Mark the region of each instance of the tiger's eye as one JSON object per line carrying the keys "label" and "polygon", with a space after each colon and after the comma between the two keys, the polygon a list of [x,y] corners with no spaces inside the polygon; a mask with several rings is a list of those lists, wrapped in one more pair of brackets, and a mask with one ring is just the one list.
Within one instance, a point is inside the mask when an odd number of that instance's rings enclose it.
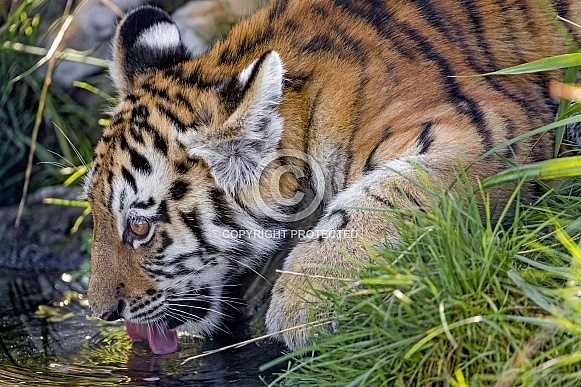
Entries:
{"label": "tiger's eye", "polygon": [[150,227],[150,225],[148,221],[143,219],[134,219],[130,221],[130,227],[132,232],[136,235],[142,237],[146,236],[148,234]]}

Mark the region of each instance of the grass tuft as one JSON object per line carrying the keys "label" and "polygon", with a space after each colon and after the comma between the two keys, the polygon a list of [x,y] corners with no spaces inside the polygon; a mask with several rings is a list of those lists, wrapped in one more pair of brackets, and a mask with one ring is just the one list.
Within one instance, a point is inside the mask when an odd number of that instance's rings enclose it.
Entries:
{"label": "grass tuft", "polygon": [[[527,206],[518,203],[518,189],[513,196],[511,205],[516,209],[514,217],[493,222],[491,212],[482,220],[475,197],[479,197],[491,207],[482,189],[464,186],[465,196],[431,190],[433,196],[428,211],[406,213],[408,217],[394,219],[404,243],[396,249],[388,246],[370,251],[370,261],[360,264],[358,272],[352,274],[358,279],[356,287],[346,287],[339,292],[324,291],[331,302],[330,311],[337,315],[335,333],[315,332],[316,344],[294,354],[293,361],[274,383],[340,386],[397,385],[469,385],[496,384],[500,386],[529,384],[576,385],[581,371],[579,343],[581,336],[581,306],[578,302],[581,273],[581,251],[576,242],[581,231],[581,202],[571,194],[580,188],[581,182],[575,179],[561,189],[561,193],[552,192],[533,205]],[[266,366],[289,360],[289,355]]]}
{"label": "grass tuft", "polygon": [[[63,173],[69,170],[74,171],[76,166],[82,164],[83,159],[88,160],[92,159],[92,148],[102,131],[95,117],[102,115],[102,107],[88,108],[70,96],[72,92],[53,82],[42,92],[45,79],[38,79],[38,73],[33,71],[39,62],[48,61],[39,56],[38,50],[46,54],[46,50],[40,48],[51,19],[56,17],[54,4],[41,0],[29,0],[13,3],[11,11],[0,9],[0,128],[0,190],[3,194],[0,200],[0,206],[15,203],[21,198],[30,148],[36,145],[32,159],[30,178],[30,186],[31,192],[43,186],[61,183],[68,177]],[[39,136],[34,139],[35,125]],[[53,164],[55,168],[47,168],[47,164]],[[43,108],[39,109],[42,100]]]}

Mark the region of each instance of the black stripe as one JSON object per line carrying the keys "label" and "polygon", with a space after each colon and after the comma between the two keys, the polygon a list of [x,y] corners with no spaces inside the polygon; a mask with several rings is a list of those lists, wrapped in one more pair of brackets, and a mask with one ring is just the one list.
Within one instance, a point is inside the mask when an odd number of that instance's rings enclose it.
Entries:
{"label": "black stripe", "polygon": [[[207,256],[203,254],[199,256],[199,258],[205,267],[206,266],[216,266],[218,263],[217,259],[213,256]],[[212,251],[207,248],[205,248],[205,253],[216,253],[216,250]],[[213,249],[215,247],[211,246],[209,246]]]}
{"label": "black stripe", "polygon": [[374,200],[380,203],[385,207],[390,209],[394,208],[394,204],[389,200],[379,196],[375,194],[370,191],[369,187],[364,187],[364,192],[370,197]]}
{"label": "black stripe", "polygon": [[[179,254],[175,256],[171,257],[164,257],[163,264],[166,265],[171,265],[183,263],[190,260],[195,258],[200,255],[200,251],[196,250],[186,253]],[[194,270],[190,270],[194,273],[198,273],[200,271],[198,270],[192,269]]]}
{"label": "black stripe", "polygon": [[326,215],[325,218],[329,219],[333,217],[340,217],[339,226],[336,227],[336,230],[340,230],[345,228],[348,224],[350,220],[350,218],[347,211],[343,209],[335,209],[337,210],[333,210]]}
{"label": "black stripe", "polygon": [[132,138],[139,144],[144,145],[144,139],[142,135],[137,129],[136,125],[131,125],[129,129],[129,132]]}
{"label": "black stripe", "polygon": [[130,101],[129,102],[134,104],[138,102],[140,98],[134,94],[128,94],[125,98],[126,101]]}
{"label": "black stripe", "polygon": [[[352,168],[353,162],[353,156],[355,151],[353,145],[357,134],[360,128],[361,128],[362,110],[361,106],[362,102],[360,98],[355,98],[353,105],[354,114],[352,114],[351,131],[345,151],[345,160],[343,186],[341,189],[345,187],[346,182]],[[365,94],[369,81],[369,77],[365,76],[359,78],[359,82],[358,89],[355,96],[360,96]],[[362,69],[361,72],[365,72]]]}
{"label": "black stripe", "polygon": [[[498,66],[495,61],[493,52],[488,43],[484,38],[483,27],[480,16],[471,1],[463,1],[468,11],[469,17],[474,27],[470,36],[474,36],[477,40],[477,44],[467,44],[462,29],[462,25],[456,22],[451,18],[446,10],[442,12],[428,0],[416,0],[418,10],[433,27],[448,40],[457,44],[460,50],[464,55],[468,64],[473,68],[475,73],[483,73],[498,70]],[[500,78],[494,77],[485,77],[484,81],[488,83],[493,89],[519,104],[523,112],[538,111],[540,107],[530,98],[523,97],[522,93],[514,93],[508,90],[503,86]],[[474,52],[476,46],[485,52]],[[520,12],[523,20],[527,18],[525,13]],[[514,7],[510,6],[506,11],[507,13]],[[519,8],[522,3],[517,1]],[[519,54],[517,49],[515,55]],[[510,40],[510,36],[505,38]]]}
{"label": "black stripe", "polygon": [[335,27],[334,32],[337,32],[339,36],[339,40],[338,42],[332,39],[329,35],[323,34],[318,34],[300,48],[302,52],[310,54],[325,53],[330,53],[335,54],[338,58],[349,61],[355,60],[359,62],[364,62],[366,59],[366,55],[362,48],[362,44],[351,37],[346,31]]}
{"label": "black stripe", "polygon": [[200,226],[198,213],[196,209],[194,209],[188,213],[180,212],[180,216],[182,221],[188,228],[197,239],[199,243],[201,248],[205,254],[214,254],[219,251],[215,247],[208,243],[205,237],[203,229]]}
{"label": "black stripe", "polygon": [[172,238],[170,236],[167,230],[163,230],[161,233],[161,244],[159,248],[157,249],[156,254],[163,254],[166,249],[171,246],[174,242]]}
{"label": "black stripe", "polygon": [[273,3],[269,13],[269,18],[271,21],[280,17],[284,14],[287,8],[288,4],[288,0],[275,0]]}
{"label": "black stripe", "polygon": [[120,212],[124,212],[123,211],[125,207],[125,201],[127,194],[125,187],[121,192],[119,202],[120,202],[119,209]]}
{"label": "black stripe", "polygon": [[[518,131],[517,130],[517,126],[513,119],[503,115],[502,118],[504,122],[507,134],[506,136],[506,140],[509,140],[517,136]],[[506,148],[503,155],[508,159],[512,159],[514,155],[518,154],[519,142],[516,142]]]}
{"label": "black stripe", "polygon": [[108,186],[110,190],[110,193],[108,198],[106,207],[111,211],[112,209],[113,196],[114,194],[113,187],[114,175],[112,171],[108,171],[107,174],[107,178]]}
{"label": "black stripe", "polygon": [[492,148],[491,130],[487,127],[484,114],[477,102],[464,94],[461,89],[455,78],[449,77],[454,74],[450,64],[434,47],[430,41],[407,23],[402,21],[398,26],[405,33],[417,44],[417,48],[427,60],[435,64],[441,73],[441,79],[446,87],[449,103],[454,106],[462,113],[470,117],[472,123],[476,128],[483,142],[484,150],[488,150]]}
{"label": "black stripe", "polygon": [[[574,7],[579,7],[578,0],[571,0],[567,1],[551,1],[557,15],[566,18],[571,19],[572,16],[570,12],[568,12],[570,8],[574,10],[577,9]],[[570,23],[563,22],[562,24],[567,30],[570,35],[575,38],[580,39],[579,29],[574,26]],[[575,43],[580,44],[578,39]],[[573,3],[570,2],[573,1]]]}
{"label": "black stripe", "polygon": [[[159,89],[149,84],[146,84],[141,87],[146,91],[152,95],[152,96],[157,97],[171,104],[176,101],[180,102],[179,103],[179,109],[183,108],[187,109],[190,114],[194,116],[195,112],[189,100],[188,100],[179,92],[175,94],[175,96],[171,97],[166,90]],[[181,123],[181,121],[167,108],[163,107],[162,110],[171,120],[185,126],[189,126]],[[158,103],[158,108],[163,105]]]}
{"label": "black stripe", "polygon": [[[100,142],[101,142],[105,144],[109,144],[110,143],[115,139],[115,135],[110,135],[104,134],[101,138]],[[111,124],[109,127],[111,128]],[[122,122],[122,119],[121,120]]]}
{"label": "black stripe", "polygon": [[121,138],[121,149],[125,150],[129,153],[130,157],[130,161],[132,166],[135,170],[139,171],[147,175],[151,174],[152,168],[148,160],[133,148],[129,145],[124,135]]}
{"label": "black stripe", "polygon": [[[145,269],[156,277],[153,278],[159,277],[163,277],[167,279],[171,279],[175,278],[175,275],[167,271],[162,269],[158,269],[150,268],[149,267]],[[141,306],[136,307],[139,308],[139,309],[144,306],[139,305]],[[146,315],[148,314],[146,313],[140,313]],[[139,315],[134,316],[137,318]]]}
{"label": "black stripe", "polygon": [[[119,125],[125,122],[125,118],[124,118],[123,114],[116,114],[111,120],[109,124],[109,127],[114,127]],[[106,140],[104,141],[108,141],[110,140]],[[105,137],[104,135],[103,137]]]}
{"label": "black stripe", "polygon": [[177,201],[183,198],[189,191],[189,183],[183,180],[179,179],[175,181],[174,181],[169,190],[172,200]]}
{"label": "black stripe", "polygon": [[[484,53],[486,64],[483,70],[487,72],[499,69],[495,61],[493,52],[490,47],[490,46],[485,38],[485,29],[481,17],[474,1],[472,0],[459,0],[467,14],[472,26],[471,31],[471,36],[475,37],[477,41],[477,45]],[[482,59],[480,56],[478,60]]]}
{"label": "black stripe", "polygon": [[322,51],[326,52],[330,51],[334,51],[338,48],[335,43],[328,35],[318,34],[313,37],[310,41],[300,48],[302,51],[310,53],[316,53]]}
{"label": "black stripe", "polygon": [[311,7],[310,12],[317,15],[318,16],[322,19],[328,19],[329,15],[329,10],[323,6],[321,5],[315,5]]}
{"label": "black stripe", "polygon": [[227,202],[224,194],[221,190],[217,189],[213,189],[210,193],[210,198],[212,202],[213,209],[213,213],[215,217],[213,221],[216,225],[220,226],[227,227],[234,230],[240,230],[242,227],[235,222],[232,210]]}
{"label": "black stripe", "polygon": [[303,74],[296,74],[298,75],[287,74],[284,80],[284,87],[298,93],[300,93],[307,84],[311,81],[312,75],[311,73],[307,73]]}
{"label": "black stripe", "polygon": [[425,212],[425,208],[423,206],[421,202],[416,196],[409,193],[410,192],[405,192],[404,194],[409,200],[416,208],[418,210]]}
{"label": "black stripe", "polygon": [[193,115],[195,114],[195,110],[192,105],[190,101],[180,92],[179,91],[175,93],[174,99],[181,105],[180,108],[185,107],[188,111],[189,113]]}
{"label": "black stripe", "polygon": [[[304,138],[304,143],[305,142],[303,151],[305,154],[309,154],[310,150],[311,131],[313,123],[314,115],[316,111],[316,107],[320,106],[320,101],[322,93],[322,88],[319,88],[316,93],[312,100],[310,107],[309,105],[309,110],[305,127]],[[311,175],[308,175],[310,181],[311,179]]]}
{"label": "black stripe", "polygon": [[131,111],[131,120],[134,121],[141,121],[146,120],[149,116],[149,111],[147,107],[143,105],[136,105]]}
{"label": "black stripe", "polygon": [[177,162],[175,165],[175,169],[178,174],[184,174],[188,172],[191,168],[193,165],[189,162]]}
{"label": "black stripe", "polygon": [[379,35],[386,39],[395,47],[397,52],[409,59],[415,59],[415,50],[408,46],[409,39],[403,39],[392,16],[383,6],[383,2],[380,0],[353,1],[345,0],[334,0],[334,4],[350,14],[363,19],[373,27]]}
{"label": "black stripe", "polygon": [[373,163],[373,159],[380,145],[390,138],[393,133],[392,128],[388,127],[384,130],[384,131],[381,138],[379,140],[371,151],[369,155],[366,160],[363,171],[364,173],[373,170],[375,166],[376,165],[371,163]]}
{"label": "black stripe", "polygon": [[176,126],[177,130],[177,131],[182,133],[186,131],[187,129],[187,125],[181,121],[177,115],[173,113],[170,109],[163,105],[158,103],[159,104],[156,104],[157,109],[170,121]]}
{"label": "black stripe", "polygon": [[421,148],[418,154],[425,154],[429,149],[434,139],[431,129],[433,123],[429,122],[425,123],[422,131],[418,137],[416,141],[417,141],[417,146]]}
{"label": "black stripe", "polygon": [[244,96],[243,91],[244,89],[237,76],[232,76],[220,89],[220,99],[224,106],[226,114],[231,115],[236,109],[242,100],[243,96]]}
{"label": "black stripe", "polygon": [[164,200],[162,200],[156,212],[155,221],[159,222],[170,223],[171,223],[171,221],[167,206],[167,202]]}
{"label": "black stripe", "polygon": [[153,131],[154,137],[154,145],[155,149],[159,151],[162,155],[167,156],[168,148],[167,142],[166,141],[162,135],[156,131]]}
{"label": "black stripe", "polygon": [[155,205],[155,201],[153,197],[150,197],[146,202],[144,201],[135,201],[129,206],[132,208],[143,209],[147,209],[152,207]]}
{"label": "black stripe", "polygon": [[149,132],[152,130],[151,125],[147,122],[150,114],[148,108],[142,105],[136,105],[131,111],[131,117],[130,119],[132,123],[145,130]]}
{"label": "black stripe", "polygon": [[221,85],[222,81],[216,80],[212,80],[204,79],[201,72],[199,67],[190,68],[186,69],[181,66],[173,68],[165,69],[163,73],[165,77],[170,78],[174,81],[186,87],[196,88],[206,90],[215,88]]}
{"label": "black stripe", "polygon": [[121,171],[123,177],[130,186],[135,194],[136,192],[137,194],[137,186],[136,181],[132,174],[124,167],[123,166]]}
{"label": "black stripe", "polygon": [[284,27],[289,33],[293,33],[297,31],[299,27],[295,20],[286,20],[284,23]]}
{"label": "black stripe", "polygon": [[219,55],[219,64],[233,65],[236,64],[245,57],[256,51],[256,49],[265,43],[271,40],[274,34],[270,26],[266,26],[254,36],[247,35],[242,38],[241,41],[229,41],[230,45],[225,45],[224,51]]}
{"label": "black stripe", "polygon": [[142,87],[144,90],[153,96],[156,97],[163,99],[169,102],[173,102],[166,90],[159,89],[151,85],[146,83]]}
{"label": "black stripe", "polygon": [[[347,183],[348,177],[350,173],[353,162],[353,144],[355,136],[355,129],[349,139],[348,143],[346,147],[344,157],[344,161],[342,167],[343,178],[342,181],[342,186],[337,188],[341,190],[345,188]],[[354,126],[354,128],[358,128],[360,126]]]}

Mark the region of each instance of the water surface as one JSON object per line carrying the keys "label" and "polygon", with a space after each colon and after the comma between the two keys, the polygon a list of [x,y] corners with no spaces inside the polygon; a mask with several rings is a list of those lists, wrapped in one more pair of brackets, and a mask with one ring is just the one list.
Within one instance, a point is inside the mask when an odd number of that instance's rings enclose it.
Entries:
{"label": "water surface", "polygon": [[109,323],[101,321],[91,316],[86,300],[86,276],[75,277],[74,275],[25,273],[21,271],[0,270],[0,385],[48,385],[104,386],[123,384],[145,386],[260,386],[265,384],[260,378],[273,379],[270,370],[260,374],[259,366],[281,355],[283,347],[271,341],[252,343],[240,348],[224,351],[184,363],[185,359],[212,349],[218,348],[250,338],[248,323],[238,321],[228,327],[229,334],[222,333],[213,339],[204,339],[180,336],[180,348],[176,353],[165,355],[154,355],[145,343],[133,343],[126,334],[123,321]]}

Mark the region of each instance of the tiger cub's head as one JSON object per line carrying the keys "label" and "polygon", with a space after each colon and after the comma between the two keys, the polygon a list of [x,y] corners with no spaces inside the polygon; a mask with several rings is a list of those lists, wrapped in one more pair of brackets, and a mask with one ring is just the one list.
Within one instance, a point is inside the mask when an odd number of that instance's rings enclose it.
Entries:
{"label": "tiger cub's head", "polygon": [[94,218],[94,229],[88,297],[94,314],[107,320],[125,318],[128,334],[135,339],[148,339],[154,353],[173,352],[178,345],[174,327],[204,335],[218,328],[223,315],[229,313],[223,298],[224,289],[240,271],[254,268],[276,248],[277,241],[266,238],[249,238],[236,230],[265,230],[275,223],[261,212],[255,198],[268,202],[263,185],[277,161],[265,166],[264,159],[276,160],[284,122],[277,109],[282,97],[283,69],[279,55],[272,51],[247,61],[229,72],[203,68],[203,60],[190,60],[176,27],[165,12],[153,7],[144,7],[131,12],[120,22],[115,39],[112,77],[122,99],[96,148],[93,166],[88,178],[87,192]]}

